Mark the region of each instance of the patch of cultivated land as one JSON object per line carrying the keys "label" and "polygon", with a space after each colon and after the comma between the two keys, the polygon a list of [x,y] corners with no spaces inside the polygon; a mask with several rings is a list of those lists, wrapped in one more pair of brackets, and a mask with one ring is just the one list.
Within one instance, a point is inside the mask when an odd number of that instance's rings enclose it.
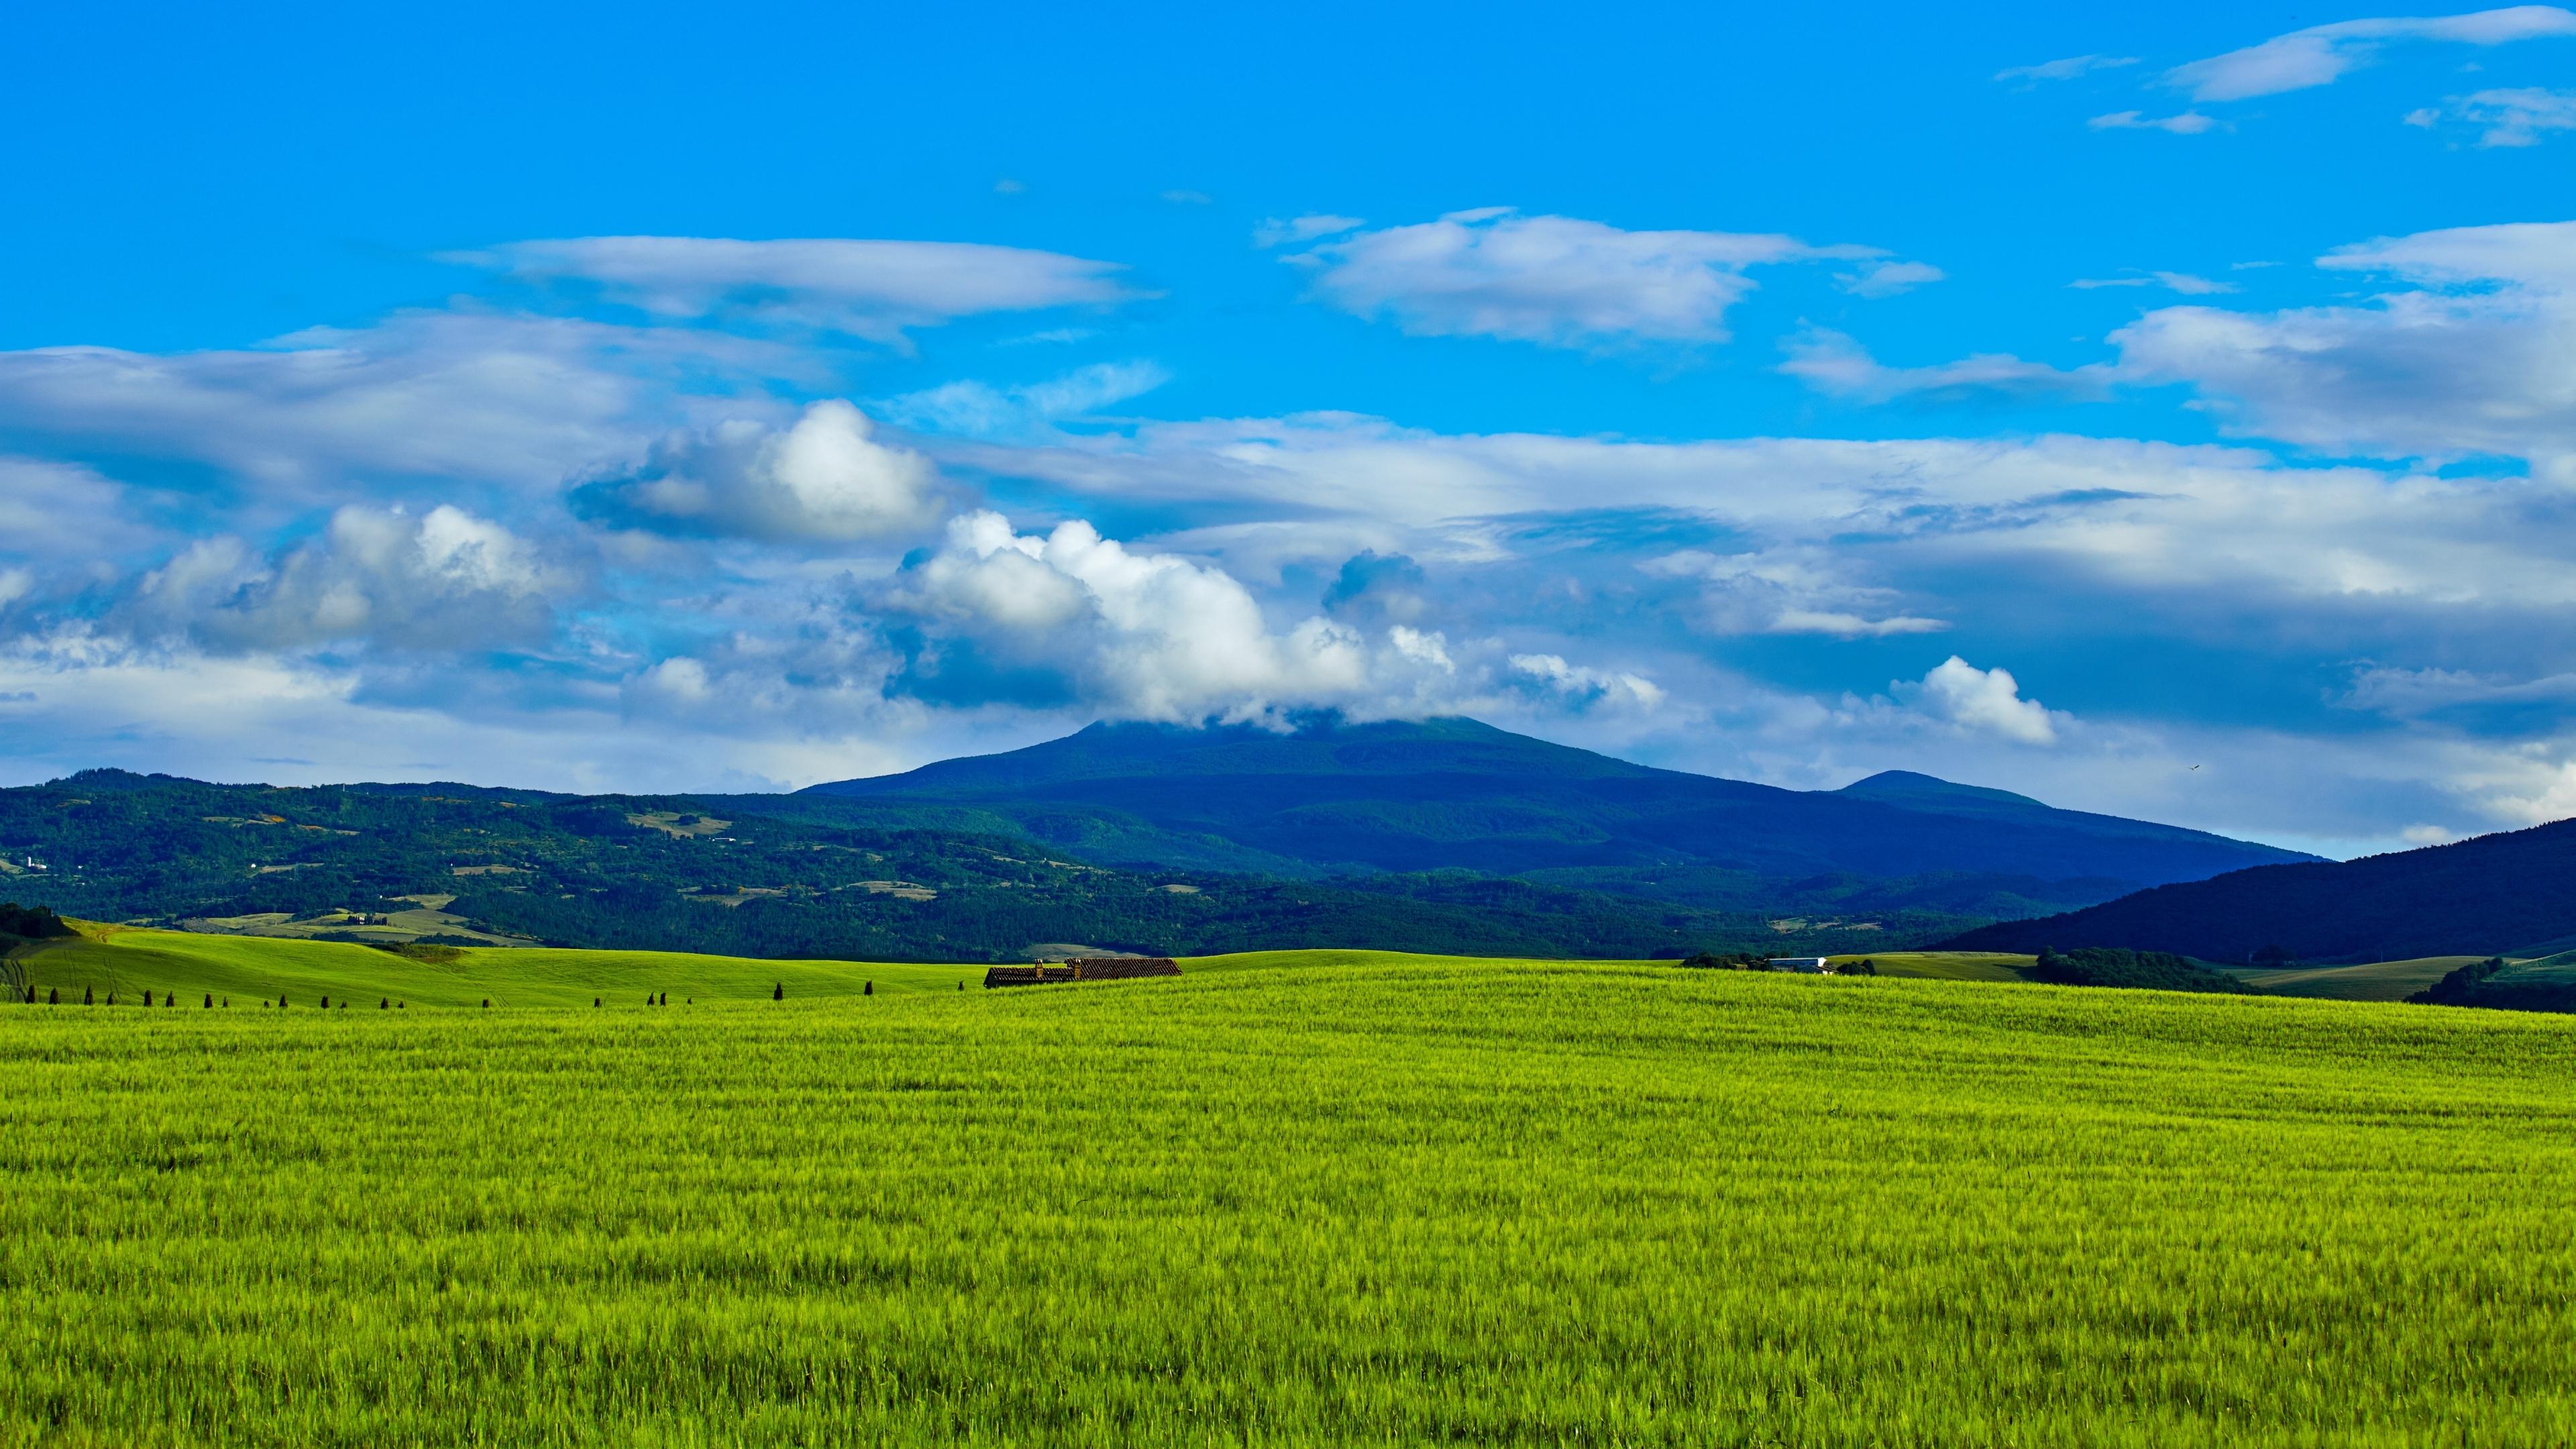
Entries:
{"label": "patch of cultivated land", "polygon": [[[1284,953],[1202,962],[1178,981],[711,1002],[691,1011],[0,1008],[0,1162],[12,1206],[0,1266],[0,1441],[76,1444],[1271,1443],[2134,1445],[2549,1444],[2576,1438],[2575,1019],[2403,1006],[1590,964]],[[484,984],[546,953],[469,953]]]}
{"label": "patch of cultivated land", "polygon": [[977,966],[751,959],[676,953],[527,948],[431,948],[416,958],[354,944],[82,925],[82,939],[40,943],[21,952],[21,963],[40,994],[60,988],[66,1001],[117,992],[120,1002],[137,1002],[147,989],[159,1000],[176,991],[184,1009],[200,1009],[208,993],[240,1010],[285,997],[292,1008],[313,1006],[323,997],[368,1008],[390,999],[410,1009],[446,1007],[588,1007],[596,997],[614,1005],[641,1005],[644,994],[671,994],[675,1006],[688,1000],[766,999],[781,985],[792,996],[860,994],[871,982],[878,992],[929,989],[954,992],[959,981],[980,982],[984,968]]}
{"label": "patch of cultivated land", "polygon": [[2022,969],[2035,965],[2036,957],[2028,954],[1977,952],[1891,952],[1849,954],[1831,958],[1838,971],[1865,959],[1871,962],[1879,975],[1903,978],[2008,982],[2023,980]]}
{"label": "patch of cultivated land", "polygon": [[2401,1001],[2433,984],[2449,972],[2484,959],[2474,955],[2457,955],[2323,967],[2293,967],[2285,969],[2232,968],[2229,973],[2262,991],[2291,996],[2374,1001]]}

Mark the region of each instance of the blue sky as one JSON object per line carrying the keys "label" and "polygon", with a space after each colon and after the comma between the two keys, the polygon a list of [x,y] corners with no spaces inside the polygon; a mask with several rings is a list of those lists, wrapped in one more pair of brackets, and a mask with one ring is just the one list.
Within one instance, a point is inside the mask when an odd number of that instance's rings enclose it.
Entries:
{"label": "blue sky", "polygon": [[585,789],[791,786],[1044,738],[1093,719],[1457,713],[1658,763],[1815,788],[1895,766],[2344,854],[2576,814],[2576,583],[2576,15],[2547,5],[2430,15],[2200,7],[2095,17],[2056,7],[1736,15],[1706,8],[783,8],[626,7],[55,9],[23,25],[0,73],[16,105],[0,337],[0,779],[112,764],[235,779],[449,778]]}

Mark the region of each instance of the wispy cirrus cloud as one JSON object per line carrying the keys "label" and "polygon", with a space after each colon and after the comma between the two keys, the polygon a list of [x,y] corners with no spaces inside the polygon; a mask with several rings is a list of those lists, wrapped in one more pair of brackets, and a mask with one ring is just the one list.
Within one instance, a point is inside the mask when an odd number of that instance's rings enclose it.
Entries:
{"label": "wispy cirrus cloud", "polygon": [[[2483,128],[2476,144],[2482,148],[2519,148],[2540,144],[2546,133],[2576,130],[2576,90],[2552,90],[2537,88],[2487,89],[2450,100],[2450,114],[2465,123]],[[2442,112],[2429,109],[2410,114],[2409,123],[2430,126],[2440,119]]]}
{"label": "wispy cirrus cloud", "polygon": [[2321,268],[2406,281],[2369,302],[2253,313],[2194,306],[2160,308],[2112,334],[2123,375],[2141,381],[2191,382],[2236,429],[2331,452],[2437,460],[2484,454],[2522,458],[2539,474],[2576,481],[2576,222],[2445,229],[2347,247],[2318,260]]}
{"label": "wispy cirrus cloud", "polygon": [[2139,63],[2138,57],[2086,54],[2032,65],[2009,67],[1994,73],[1995,81],[2021,81],[2025,90],[2039,82],[2071,80],[2097,71],[2127,67]]}
{"label": "wispy cirrus cloud", "polygon": [[1852,336],[1832,330],[1812,327],[1782,343],[1788,358],[1777,369],[1821,392],[1866,402],[1885,402],[1899,398],[1960,399],[1976,396],[2060,396],[2083,399],[2107,396],[2113,379],[2109,369],[2099,364],[2065,370],[2005,354],[1977,354],[1954,361],[1918,367],[1890,367],[1879,362]]}
{"label": "wispy cirrus cloud", "polygon": [[1307,242],[1318,238],[1356,230],[1366,224],[1361,218],[1319,213],[1298,216],[1290,219],[1268,218],[1257,225],[1253,234],[1253,244],[1259,249],[1269,249],[1283,245]]}
{"label": "wispy cirrus cloud", "polygon": [[2484,47],[2551,36],[2576,36],[2576,13],[2554,5],[2522,5],[2451,16],[2363,18],[2314,26],[2280,35],[2255,45],[2172,68],[2162,77],[2165,85],[2189,91],[2194,101],[2235,101],[2331,84],[2350,71],[2373,62],[2389,44],[2408,41],[2450,42]]}
{"label": "wispy cirrus cloud", "polygon": [[2088,127],[2097,130],[2150,130],[2179,135],[2199,135],[2216,128],[2222,123],[2195,110],[2162,117],[2149,117],[2143,111],[2133,109],[2094,116],[2087,121]]}
{"label": "wispy cirrus cloud", "polygon": [[834,330],[900,347],[907,329],[934,326],[970,315],[1075,306],[1108,307],[1149,295],[1120,280],[1123,265],[1047,251],[972,243],[845,239],[746,240],[671,236],[603,236],[517,242],[445,256],[445,260],[492,269],[530,282],[594,284],[610,299],[663,317],[733,319]]}
{"label": "wispy cirrus cloud", "polygon": [[881,408],[890,419],[908,427],[982,438],[998,438],[1031,433],[1147,393],[1171,380],[1168,371],[1150,360],[1091,364],[1034,384],[998,385],[967,378],[886,400]]}
{"label": "wispy cirrus cloud", "polygon": [[1288,258],[1312,271],[1316,298],[1362,317],[1386,316],[1414,335],[1491,337],[1565,348],[1597,348],[1644,343],[1694,344],[1727,340],[1726,311],[1756,286],[1746,272],[1754,266],[1815,259],[1876,261],[1886,253],[1861,246],[1813,246],[1784,235],[1686,231],[1629,231],[1594,221],[1557,216],[1527,216],[1500,206],[1452,213],[1430,222],[1363,232]]}
{"label": "wispy cirrus cloud", "polygon": [[2239,290],[2237,285],[2183,273],[2168,271],[2150,271],[2139,275],[2108,278],[2082,278],[2069,283],[2070,288],[2085,290],[2157,286],[2186,295],[2208,295],[2233,293]]}

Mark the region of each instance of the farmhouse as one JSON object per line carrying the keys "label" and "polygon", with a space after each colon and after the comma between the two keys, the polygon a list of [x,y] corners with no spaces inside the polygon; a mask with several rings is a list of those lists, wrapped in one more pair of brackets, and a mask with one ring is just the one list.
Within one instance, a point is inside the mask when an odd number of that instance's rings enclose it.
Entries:
{"label": "farmhouse", "polygon": [[1079,957],[1052,966],[1043,962],[1028,966],[990,967],[984,985],[988,988],[1056,983],[1060,982],[1118,980],[1181,975],[1180,967],[1168,958],[1126,957]]}
{"label": "farmhouse", "polygon": [[1768,969],[1774,971],[1814,974],[1830,974],[1829,958],[1820,957],[1797,957],[1793,958],[1770,958],[1765,963]]}

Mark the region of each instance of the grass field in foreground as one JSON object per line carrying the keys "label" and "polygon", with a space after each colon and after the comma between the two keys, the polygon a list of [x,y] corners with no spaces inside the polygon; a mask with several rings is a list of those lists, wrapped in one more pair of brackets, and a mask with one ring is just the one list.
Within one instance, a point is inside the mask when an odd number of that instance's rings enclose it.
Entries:
{"label": "grass field in foreground", "polygon": [[0,1441],[76,1445],[1552,1443],[1882,1445],[2557,1444],[2576,1438],[2575,1020],[2510,1013],[1969,983],[1409,960],[1202,971],[1175,981],[704,1004],[698,1011],[228,1012],[1,1007]]}

